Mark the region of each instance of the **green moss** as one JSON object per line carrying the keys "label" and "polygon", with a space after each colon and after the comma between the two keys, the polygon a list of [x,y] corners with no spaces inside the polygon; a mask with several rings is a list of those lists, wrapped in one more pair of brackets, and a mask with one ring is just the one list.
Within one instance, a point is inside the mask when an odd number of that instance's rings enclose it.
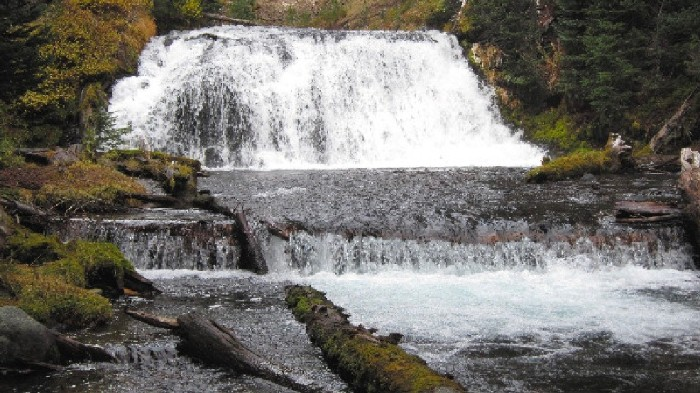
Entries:
{"label": "green moss", "polygon": [[113,243],[99,242],[91,242],[79,240],[68,244],[69,252],[67,256],[59,260],[45,264],[39,271],[43,274],[62,277],[67,282],[80,287],[99,288],[115,296],[122,295],[121,284],[123,283],[124,271],[134,271],[132,263],[124,257],[120,250]]}
{"label": "green moss", "polygon": [[56,168],[54,173],[41,187],[34,195],[34,203],[45,208],[56,208],[63,211],[69,212],[114,210],[123,207],[127,195],[146,192],[143,186],[135,180],[108,167],[101,165],[85,162],[78,162],[65,169]]}
{"label": "green moss", "polygon": [[309,287],[299,287],[302,288],[308,288],[311,290],[301,290],[303,289],[288,291],[286,299],[287,304],[291,309],[293,314],[298,320],[306,321],[306,318],[310,315],[313,306],[319,305],[330,304],[322,292],[316,291]]}
{"label": "green moss", "polygon": [[528,172],[526,178],[528,182],[534,182],[538,183],[546,181],[560,180],[582,176],[587,173],[596,174],[609,173],[611,170],[613,162],[610,150],[579,150],[570,154],[556,158]]}
{"label": "green moss", "polygon": [[41,274],[38,269],[23,265],[11,265],[5,264],[0,270],[0,282],[15,295],[15,304],[40,322],[50,325],[62,324],[72,328],[79,328],[106,322],[111,316],[112,310],[109,301],[103,297],[93,292],[65,282],[61,277]]}
{"label": "green moss", "polygon": [[103,154],[99,161],[105,165],[110,166],[120,171],[130,175],[152,179],[160,182],[166,192],[178,196],[195,196],[197,191],[197,173],[202,170],[200,161],[187,158],[174,156],[166,153],[158,152],[150,152],[138,150],[115,150]]}
{"label": "green moss", "polygon": [[8,258],[24,263],[33,264],[40,264],[58,259],[66,254],[66,249],[56,236],[46,236],[24,230],[18,230],[7,240],[6,247],[4,252]]}
{"label": "green moss", "polygon": [[654,153],[650,145],[646,144],[642,144],[644,145],[638,145],[634,146],[632,153],[632,158],[635,159],[639,159],[649,157],[653,155]]}
{"label": "green moss", "polygon": [[60,277],[66,281],[66,282],[79,287],[87,287],[87,281],[84,266],[74,257],[72,256],[44,264],[39,268],[39,272],[43,275]]}
{"label": "green moss", "polygon": [[[101,293],[114,297],[123,295],[124,271],[135,269],[132,264],[126,259],[116,246],[110,243],[79,241],[63,244],[54,236],[44,236],[18,228],[8,240],[7,257],[12,259],[0,263],[0,293],[11,297],[3,296],[2,304],[10,304],[19,306],[39,321],[50,324],[61,324],[76,328],[104,322],[111,316],[111,307],[108,299],[87,288],[99,288]],[[17,262],[32,262],[31,266]]]}
{"label": "green moss", "polygon": [[540,142],[567,152],[588,147],[587,143],[582,141],[578,137],[578,133],[573,121],[569,116],[560,114],[558,110],[550,110],[542,113],[534,118],[534,127],[533,141]]}
{"label": "green moss", "polygon": [[62,262],[68,272],[74,271],[74,263],[82,266],[84,273],[85,281],[85,285],[90,288],[100,288],[108,297],[117,297],[123,295],[123,284],[125,271],[133,271],[134,268],[131,262],[127,260],[116,246],[112,243],[100,242],[89,242],[79,240],[71,244],[72,252],[70,258]]}

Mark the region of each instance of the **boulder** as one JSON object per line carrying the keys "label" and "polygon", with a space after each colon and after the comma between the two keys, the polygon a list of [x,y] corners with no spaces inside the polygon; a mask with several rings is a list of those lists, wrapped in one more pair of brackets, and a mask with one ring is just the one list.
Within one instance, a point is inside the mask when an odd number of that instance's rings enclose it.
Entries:
{"label": "boulder", "polygon": [[0,307],[0,367],[13,367],[36,364],[55,364],[59,362],[60,355],[54,334],[19,308],[11,306]]}

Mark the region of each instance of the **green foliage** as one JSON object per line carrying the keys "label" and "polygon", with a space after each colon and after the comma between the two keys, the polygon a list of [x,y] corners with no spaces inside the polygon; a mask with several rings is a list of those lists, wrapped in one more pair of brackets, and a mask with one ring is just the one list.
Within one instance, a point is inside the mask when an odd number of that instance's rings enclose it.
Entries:
{"label": "green foliage", "polygon": [[95,160],[97,151],[108,151],[119,147],[123,142],[124,136],[130,132],[130,128],[117,128],[115,125],[115,118],[109,113],[105,107],[98,107],[96,113],[91,117],[93,122],[90,127],[86,128],[83,140],[83,146],[85,151],[91,160]]}
{"label": "green foliage", "polygon": [[312,20],[313,18],[311,12],[297,10],[296,8],[288,8],[285,13],[285,24],[292,26],[303,27],[307,27],[312,25]]}
{"label": "green foliage", "polygon": [[228,8],[228,15],[233,18],[249,20],[254,20],[256,16],[255,13],[255,0],[230,0]]}
{"label": "green foliage", "polygon": [[35,76],[38,66],[38,45],[42,42],[41,38],[31,37],[24,25],[38,17],[47,8],[48,0],[4,0],[0,5],[0,53],[3,53],[0,57],[0,101],[13,102],[28,88],[37,82]]}
{"label": "green foliage", "polygon": [[152,14],[156,21],[159,34],[166,34],[173,30],[191,29],[201,26],[203,21],[203,14],[207,12],[214,13],[220,13],[223,1],[215,0],[153,0],[153,7]]}
{"label": "green foliage", "polygon": [[561,180],[578,177],[588,173],[593,174],[600,174],[610,172],[613,162],[610,150],[599,150],[581,149],[567,155],[556,158],[528,172],[526,178],[528,182],[540,183],[546,181],[552,181]]}
{"label": "green foliage", "polygon": [[202,7],[201,0],[179,0],[176,4],[178,10],[183,17],[188,20],[191,21],[197,20],[201,16],[202,12]]}
{"label": "green foliage", "polygon": [[0,169],[17,166],[23,163],[23,159],[19,155],[15,154],[16,145],[11,139],[0,135]]}
{"label": "green foliage", "polygon": [[105,88],[120,75],[134,71],[141,49],[155,32],[155,26],[149,14],[151,0],[57,0],[52,2],[39,17],[21,26],[23,42],[34,50],[32,77],[18,82],[24,87],[14,103],[33,124],[44,124],[63,128],[65,142],[79,139],[86,126],[85,115],[87,103],[94,103],[94,85],[104,93]]}
{"label": "green foliage", "polygon": [[[700,26],[700,4],[687,0],[670,2],[662,1],[639,2],[630,0],[592,1],[558,0],[559,18],[557,30],[565,51],[563,58],[560,88],[570,109],[582,114],[581,118],[590,122],[593,133],[591,137],[598,142],[606,140],[609,131],[620,131],[640,139],[658,130],[695,86],[700,82],[693,72],[693,41]],[[697,117],[697,111],[689,116]]]}
{"label": "green foliage", "polygon": [[540,42],[542,33],[537,25],[537,11],[535,2],[528,0],[511,0],[504,2],[497,2],[486,0],[470,0],[466,10],[466,22],[462,22],[468,27],[466,35],[468,41],[488,47],[496,47],[501,53],[498,62],[493,62],[498,71],[493,80],[496,84],[506,89],[528,108],[536,108],[540,107],[547,92],[542,63]]}
{"label": "green foliage", "polygon": [[558,151],[569,152],[579,149],[590,147],[581,137],[572,119],[560,110],[555,109],[551,109],[525,119],[527,129],[531,132],[530,137],[534,142],[545,144],[550,148]]}

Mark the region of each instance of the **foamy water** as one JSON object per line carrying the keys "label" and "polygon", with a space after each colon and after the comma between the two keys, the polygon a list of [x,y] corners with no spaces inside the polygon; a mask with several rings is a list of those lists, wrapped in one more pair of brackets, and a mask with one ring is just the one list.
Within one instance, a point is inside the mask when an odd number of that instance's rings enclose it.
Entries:
{"label": "foamy water", "polygon": [[223,26],[185,32],[176,32],[153,39],[142,53],[138,75],[122,79],[114,87],[109,109],[115,117],[117,127],[130,127],[132,131],[126,138],[131,147],[145,147],[189,156],[200,160],[210,168],[304,169],[493,166],[530,166],[538,164],[544,152],[520,140],[520,134],[505,126],[494,105],[492,92],[481,84],[469,67],[454,36],[435,31],[423,32],[344,32],[266,27]]}
{"label": "foamy water", "polygon": [[[338,275],[322,273],[298,280],[326,292],[330,299],[347,310],[353,322],[377,328],[384,333],[399,332],[408,336],[410,341],[450,344],[455,350],[475,342],[505,337],[529,336],[542,343],[567,342],[582,335],[602,333],[611,334],[614,341],[630,344],[643,344],[658,340],[669,341],[693,351],[700,350],[700,336],[697,328],[700,323],[700,281],[696,272],[667,269],[651,270],[634,266],[589,272],[565,267],[554,267],[545,272],[521,271],[496,271],[459,276],[444,274],[415,274],[404,272],[384,272],[377,274],[352,274]],[[430,359],[431,353],[420,353]]]}

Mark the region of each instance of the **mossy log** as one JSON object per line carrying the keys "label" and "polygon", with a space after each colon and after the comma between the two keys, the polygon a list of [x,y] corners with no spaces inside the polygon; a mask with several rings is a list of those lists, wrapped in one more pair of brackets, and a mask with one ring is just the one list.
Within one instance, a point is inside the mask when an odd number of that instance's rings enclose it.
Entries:
{"label": "mossy log", "polygon": [[224,367],[236,372],[261,378],[302,393],[323,391],[322,389],[302,383],[289,376],[288,371],[251,351],[238,339],[233,331],[203,316],[195,314],[186,314],[174,319],[126,309],[125,312],[133,318],[153,326],[168,329],[181,338],[178,350],[187,355],[208,364]]}
{"label": "mossy log", "polygon": [[330,367],[335,371],[357,392],[443,392],[465,392],[465,389],[449,377],[442,375],[429,368],[423,360],[416,356],[410,355],[397,345],[397,334],[386,337],[376,336],[370,331],[361,326],[357,327],[349,323],[348,315],[344,314],[342,309],[334,305],[320,292],[308,286],[293,285],[286,288],[286,301],[297,319],[305,323],[311,341],[320,347]]}

